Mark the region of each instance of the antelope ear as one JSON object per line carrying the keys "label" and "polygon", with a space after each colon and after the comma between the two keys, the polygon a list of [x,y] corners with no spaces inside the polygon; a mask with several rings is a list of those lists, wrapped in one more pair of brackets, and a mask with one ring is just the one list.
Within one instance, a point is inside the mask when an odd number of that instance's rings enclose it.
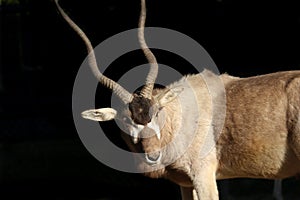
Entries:
{"label": "antelope ear", "polygon": [[168,89],[164,91],[156,96],[155,97],[155,98],[161,107],[163,107],[167,104],[175,99],[184,89],[183,87],[175,87],[177,88]]}
{"label": "antelope ear", "polygon": [[95,121],[107,121],[111,120],[115,118],[117,114],[117,111],[112,108],[103,108],[99,109],[93,109],[87,110],[81,113],[81,116],[86,119],[89,119]]}

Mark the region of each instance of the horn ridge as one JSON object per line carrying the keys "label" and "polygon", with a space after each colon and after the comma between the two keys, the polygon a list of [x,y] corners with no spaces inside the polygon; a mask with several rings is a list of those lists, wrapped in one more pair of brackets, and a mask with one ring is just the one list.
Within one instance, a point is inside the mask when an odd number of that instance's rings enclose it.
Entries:
{"label": "horn ridge", "polygon": [[141,49],[142,49],[144,54],[150,65],[150,69],[148,74],[146,80],[145,86],[143,87],[141,91],[141,95],[146,98],[151,99],[152,93],[154,86],[158,73],[158,64],[156,58],[152,52],[149,48],[145,40],[144,32],[146,17],[146,5],[145,0],[141,0],[141,11],[139,20],[138,37]]}
{"label": "horn ridge", "polygon": [[94,51],[93,47],[90,41],[86,35],[80,27],[69,17],[61,7],[58,2],[58,0],[54,0],[57,8],[59,12],[65,20],[70,26],[81,38],[84,42],[86,46],[88,53],[88,62],[93,74],[98,80],[101,84],[108,88],[112,90],[114,94],[116,94],[123,102],[123,103],[127,104],[131,102],[134,96],[130,93],[120,85],[111,79],[110,79],[102,74],[99,70]]}

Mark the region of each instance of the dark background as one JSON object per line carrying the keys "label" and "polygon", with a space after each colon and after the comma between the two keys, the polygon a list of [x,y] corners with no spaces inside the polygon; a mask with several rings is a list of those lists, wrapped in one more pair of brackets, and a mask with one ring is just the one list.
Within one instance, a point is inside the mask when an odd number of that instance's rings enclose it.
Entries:
{"label": "dark background", "polygon": [[[79,139],[72,118],[72,89],[77,71],[86,56],[86,51],[82,42],[59,15],[51,0],[5,0],[0,2],[1,47],[0,62],[0,199],[13,199],[19,196],[34,199],[164,199],[163,195],[169,195],[170,199],[179,199],[179,191],[177,186],[167,181],[149,179],[137,174],[129,174],[113,170],[100,163],[89,154]],[[147,26],[163,27],[179,31],[193,38],[205,48],[218,66],[220,72],[243,77],[278,71],[300,69],[300,12],[296,1],[263,1],[213,0],[191,1],[153,0],[148,2]],[[100,0],[61,0],[61,5],[88,35],[94,46],[113,35],[132,28],[136,28],[139,15],[139,0]],[[254,180],[233,180],[229,182],[230,199],[269,199],[272,192],[272,181]],[[114,80],[120,76],[118,67],[130,68],[146,62],[141,52],[137,51],[122,56],[112,64],[106,74]],[[167,52],[155,50],[159,63],[170,65],[184,73],[192,73],[192,69],[186,61]],[[289,196],[299,197],[299,181],[292,178],[284,181],[284,195]],[[120,139],[118,131],[112,130],[114,142],[126,148]],[[96,97],[97,101],[110,102],[102,97]]]}

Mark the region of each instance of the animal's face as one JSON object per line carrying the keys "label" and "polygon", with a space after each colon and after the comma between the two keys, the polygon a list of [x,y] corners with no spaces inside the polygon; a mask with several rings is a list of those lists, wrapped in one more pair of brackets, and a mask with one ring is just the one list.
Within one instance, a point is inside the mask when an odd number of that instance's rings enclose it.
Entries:
{"label": "animal's face", "polygon": [[150,99],[152,100],[139,96],[135,96],[123,115],[122,123],[126,126],[127,132],[128,133],[129,133],[133,140],[134,144],[138,143],[138,139],[151,137],[152,135],[156,135],[159,140],[160,138],[160,129],[158,121],[158,114],[161,108],[156,100],[157,99]]}
{"label": "animal's face", "polygon": [[151,164],[158,162],[161,156],[160,152],[158,153],[151,153],[147,154],[150,144],[153,148],[153,139],[151,144],[149,143],[149,139],[155,137],[156,144],[160,142],[161,136],[161,130],[163,127],[165,120],[165,114],[162,109],[170,102],[172,101],[182,92],[183,88],[176,88],[171,90],[170,89],[166,89],[149,99],[143,97],[135,94],[133,100],[119,112],[112,108],[91,109],[86,111],[82,112],[82,117],[88,119],[96,121],[106,121],[110,120],[115,119],[122,125],[121,129],[130,136],[132,141],[134,145],[140,143],[144,152],[146,153],[146,161]]}

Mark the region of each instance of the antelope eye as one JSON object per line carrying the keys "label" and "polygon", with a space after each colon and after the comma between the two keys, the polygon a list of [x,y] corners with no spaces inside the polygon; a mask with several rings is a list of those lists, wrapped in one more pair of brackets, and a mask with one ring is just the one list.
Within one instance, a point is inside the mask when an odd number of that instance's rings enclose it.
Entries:
{"label": "antelope eye", "polygon": [[130,120],[128,117],[124,117],[123,120],[124,123],[130,124],[131,121]]}

